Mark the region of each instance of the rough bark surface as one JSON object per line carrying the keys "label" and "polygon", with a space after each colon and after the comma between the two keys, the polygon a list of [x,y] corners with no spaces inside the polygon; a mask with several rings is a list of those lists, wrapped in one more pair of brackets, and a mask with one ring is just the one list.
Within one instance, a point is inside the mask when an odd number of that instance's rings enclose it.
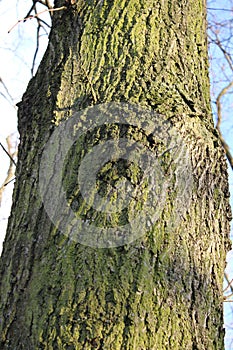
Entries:
{"label": "rough bark surface", "polygon": [[[54,13],[49,45],[36,75],[30,82],[19,108],[19,130],[21,139],[13,204],[1,261],[1,309],[0,313],[1,349],[76,349],[137,350],[224,349],[223,340],[222,283],[226,252],[229,247],[229,227],[230,213],[226,161],[212,121],[210,107],[205,15],[205,3],[201,0],[143,0],[81,1],[66,2],[68,9]],[[178,227],[173,230],[167,230],[167,223],[172,207],[172,196],[167,196],[167,203],[159,221],[140,239],[121,247],[100,249],[87,247],[71,240],[54,227],[44,210],[38,187],[38,177],[41,155],[49,133],[74,112],[89,106],[112,101],[129,102],[149,107],[170,119],[189,146],[194,184],[191,203]],[[72,194],[72,177],[66,185]],[[55,7],[64,5],[63,1],[55,1]],[[74,158],[69,167],[76,163]],[[98,135],[103,136],[103,130]]]}

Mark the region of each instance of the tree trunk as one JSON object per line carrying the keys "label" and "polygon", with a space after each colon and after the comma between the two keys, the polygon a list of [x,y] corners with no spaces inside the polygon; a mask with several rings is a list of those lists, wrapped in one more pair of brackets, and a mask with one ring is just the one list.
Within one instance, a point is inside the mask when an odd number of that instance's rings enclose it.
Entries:
{"label": "tree trunk", "polygon": [[[222,284],[226,252],[229,248],[229,225],[230,215],[226,160],[211,117],[205,18],[206,12],[204,0],[176,0],[66,1],[66,9],[54,13],[49,45],[35,77],[31,80],[19,106],[19,120],[20,144],[13,204],[1,261],[1,349],[105,349],[109,350],[224,349],[222,298]],[[83,185],[90,180],[92,171],[97,170],[96,193],[91,193],[88,204],[77,182],[77,171],[82,161],[94,146],[108,144],[112,139],[116,147],[121,147],[118,161],[110,158],[103,162],[101,170],[95,163],[97,155],[89,159],[90,172],[84,170]],[[138,197],[125,208],[121,202],[114,206],[116,193],[111,192],[118,180],[125,177],[137,191]],[[57,176],[59,172],[70,211],[76,213],[70,227],[69,214],[59,217],[63,203],[53,199],[51,188],[56,192]],[[153,182],[150,175],[142,175],[148,154],[158,163],[163,174]],[[79,128],[79,122],[84,133],[72,139],[68,153],[63,150],[68,141],[67,128]],[[130,149],[139,143],[149,151],[135,152],[144,160],[138,166],[131,156]],[[102,211],[93,207],[97,191],[103,200],[108,197],[108,210]],[[63,1],[55,1],[56,8],[64,5]],[[99,115],[107,116],[100,125]],[[74,225],[75,218],[81,222],[79,227]],[[97,153],[104,154],[104,149],[96,148]],[[157,199],[157,186],[162,192]],[[84,229],[91,226],[91,235]],[[115,238],[116,231],[122,234]],[[65,133],[61,125],[66,125]]]}

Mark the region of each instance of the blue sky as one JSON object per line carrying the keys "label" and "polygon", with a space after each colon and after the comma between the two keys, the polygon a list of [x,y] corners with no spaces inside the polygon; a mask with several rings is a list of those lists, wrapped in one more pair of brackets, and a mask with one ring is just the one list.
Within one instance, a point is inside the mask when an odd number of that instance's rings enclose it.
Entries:
{"label": "blue sky", "polygon": [[[229,0],[220,1],[209,1],[208,7],[210,7],[209,14],[209,22],[215,22],[217,25],[217,36],[223,44],[226,51],[233,56],[233,2]],[[229,82],[233,80],[233,72],[229,67],[220,49],[215,45],[210,45],[210,63],[211,95],[213,103],[212,105],[214,117],[216,117],[216,106],[214,102],[218,94]],[[223,118],[221,126],[222,134],[230,147],[233,154],[233,136],[232,138],[233,130],[233,100],[232,96],[233,90],[229,90],[231,92],[222,99],[222,112]],[[233,303],[229,302],[224,303],[225,324],[226,328],[225,349],[229,350],[233,349]],[[233,278],[233,254],[231,250],[227,256],[227,266],[226,271],[230,280]],[[231,196],[230,200],[233,209],[233,172],[229,165],[229,179]],[[231,240],[233,237],[233,231],[231,228]],[[211,36],[216,38],[211,31],[210,33]],[[224,26],[220,24],[224,22]],[[224,286],[226,286],[226,282],[225,280]]]}
{"label": "blue sky", "polygon": [[[20,19],[24,17],[31,5],[30,0],[11,0],[13,1],[0,0],[0,56],[1,60],[0,71],[0,76],[7,88],[10,95],[9,97],[4,86],[0,82],[0,91],[6,98],[0,95],[0,142],[6,146],[6,137],[13,133],[17,133],[17,112],[13,105],[20,101],[23,94],[31,77],[31,67],[36,46],[36,34],[37,24],[35,19],[29,20],[24,23],[19,23],[9,34],[8,31]],[[0,208],[0,251],[2,242],[4,238],[7,224],[7,218],[9,214],[11,202],[11,195],[13,188],[13,182],[6,187],[3,202]],[[0,149],[1,168],[0,175],[0,183],[2,184],[6,176],[9,164],[9,160],[6,154]],[[41,32],[40,43],[40,50],[37,59],[37,64],[39,63],[48,42],[48,36]],[[44,14],[42,18],[46,20],[50,20],[48,14]],[[44,10],[43,5],[40,10]]]}

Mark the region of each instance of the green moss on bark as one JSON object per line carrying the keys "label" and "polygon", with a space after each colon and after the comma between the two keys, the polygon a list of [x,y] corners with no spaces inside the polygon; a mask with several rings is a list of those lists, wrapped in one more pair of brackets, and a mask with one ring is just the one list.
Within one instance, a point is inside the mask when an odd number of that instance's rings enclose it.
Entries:
{"label": "green moss on bark", "polygon": [[[222,310],[221,290],[226,251],[229,245],[228,237],[230,217],[226,166],[220,143],[215,134],[210,112],[208,68],[205,26],[205,9],[202,1],[136,1],[77,1],[75,5],[54,14],[49,46],[36,75],[31,81],[19,107],[19,128],[21,140],[13,207],[1,262],[1,349],[106,349],[110,350],[223,349]],[[174,125],[188,145],[191,154],[194,182],[192,201],[178,227],[168,230],[168,225],[174,205],[175,193],[171,192],[167,194],[165,207],[158,222],[150,227],[144,236],[130,244],[116,248],[95,249],[76,243],[53,226],[44,210],[38,187],[38,174],[42,152],[51,132],[65,119],[70,118],[75,111],[108,101],[123,101],[140,104],[172,118]],[[77,194],[75,172],[84,154],[101,139],[107,139],[107,132],[115,139],[120,135],[119,126],[106,129],[96,128],[95,133],[86,138],[81,138],[69,155],[67,165],[64,169],[64,184],[70,203]],[[115,181],[123,169],[107,165],[101,174]],[[137,182],[140,170],[132,166],[125,169],[132,182]],[[140,130],[127,131],[143,144],[147,142]],[[88,208],[80,202],[76,209],[80,215],[88,215]],[[147,195],[146,190],[138,203],[139,209]],[[123,218],[116,214],[113,218],[113,223],[117,223]],[[164,159],[164,168],[170,160],[168,154]],[[106,218],[102,216],[96,217],[102,224]],[[85,116],[78,122],[85,125]]]}

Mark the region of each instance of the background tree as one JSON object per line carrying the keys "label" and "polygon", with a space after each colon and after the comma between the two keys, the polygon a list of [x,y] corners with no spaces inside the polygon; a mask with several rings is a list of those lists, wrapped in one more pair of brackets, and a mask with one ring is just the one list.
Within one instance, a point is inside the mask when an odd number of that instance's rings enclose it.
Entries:
{"label": "background tree", "polygon": [[[232,145],[231,141],[232,127],[232,120],[231,116],[232,106],[232,82],[233,78],[232,63],[232,50],[233,46],[232,25],[233,2],[230,0],[224,3],[216,4],[215,1],[208,1],[208,29],[209,46],[210,68],[211,90],[212,106],[214,119],[224,147],[229,164],[228,172],[229,170],[230,191],[232,194]],[[230,350],[232,347],[232,317],[233,313],[232,306],[232,251],[228,255],[228,261],[227,268],[225,272],[224,289],[224,295],[225,301],[224,305],[226,334],[225,341],[225,348]],[[231,204],[233,203],[231,197]]]}
{"label": "background tree", "polygon": [[[191,0],[184,3],[169,1],[100,2],[96,1],[71,3],[67,2],[65,10],[54,13],[49,46],[36,75],[31,81],[19,107],[19,130],[21,139],[14,194],[14,201],[1,263],[1,347],[11,349],[19,348],[130,349],[178,349],[182,348],[223,349],[222,312],[222,279],[225,263],[225,255],[229,245],[228,237],[230,214],[226,166],[220,141],[215,131],[211,116],[209,89],[205,10],[202,3]],[[170,226],[177,193],[174,176],[178,171],[176,162],[172,162],[172,149],[164,154],[160,165],[172,180],[166,195],[166,202],[159,219],[138,240],[120,247],[99,249],[85,246],[71,239],[68,232],[61,232],[52,224],[45,211],[40,197],[38,176],[42,152],[50,133],[65,119],[89,106],[111,101],[136,103],[144,107],[151,108],[165,118],[183,138],[190,151],[193,181],[191,201],[184,212],[178,226]],[[98,128],[77,142],[76,148],[72,148],[69,160],[64,165],[64,182],[69,199],[80,198],[73,175],[74,168],[78,168],[82,155],[96,144],[121,134],[123,126],[113,124],[114,128]],[[142,143],[156,153],[159,148],[163,149],[162,140],[145,133],[140,129],[127,127],[123,131],[126,136]],[[126,161],[108,171],[108,179],[113,180],[123,167],[123,174],[128,176],[132,184],[140,173],[140,169],[132,169]],[[85,206],[81,215],[84,221],[90,218],[103,225],[105,219]],[[119,219],[126,220],[127,213],[123,211]],[[54,7],[63,7],[63,3],[56,1]],[[102,181],[102,196],[107,185]],[[143,207],[142,197],[137,203]],[[106,172],[104,168],[103,176],[106,180]]]}
{"label": "background tree", "polygon": [[[232,33],[232,20],[233,4],[231,0],[230,0],[227,8],[214,8],[214,2],[209,1],[209,29],[210,59],[217,61],[219,69],[215,73],[212,68],[211,75],[212,81],[213,105],[217,106],[213,110],[216,120],[216,126],[226,153],[227,158],[232,169],[233,169],[233,159],[231,150],[225,138],[222,134],[222,122],[226,121],[225,115],[230,114],[228,110],[232,108],[231,98],[233,83],[233,67],[232,42],[233,38]],[[219,13],[225,13],[225,15],[219,15]]]}

